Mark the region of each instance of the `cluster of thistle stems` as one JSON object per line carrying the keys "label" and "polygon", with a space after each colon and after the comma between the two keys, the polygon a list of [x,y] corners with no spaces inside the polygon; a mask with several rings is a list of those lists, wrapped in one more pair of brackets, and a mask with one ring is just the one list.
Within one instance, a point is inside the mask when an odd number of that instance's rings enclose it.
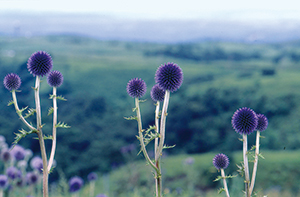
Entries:
{"label": "cluster of thistle stems", "polygon": [[140,102],[139,98],[135,98],[135,102],[138,125],[138,135],[139,133],[138,139],[140,140],[141,150],[143,153],[146,160],[154,170],[155,172],[155,179],[156,197],[161,197],[162,195],[162,178],[160,160],[161,160],[162,152],[164,148],[165,133],[165,129],[167,113],[170,95],[170,91],[166,90],[164,98],[163,107],[162,106],[161,117],[160,114],[160,103],[158,100],[156,104],[155,117],[155,129],[158,135],[159,136],[154,139],[155,140],[154,145],[154,150],[155,156],[154,161],[150,159],[146,149],[146,145],[144,141],[143,131],[142,126],[142,122],[141,117],[140,108],[139,104]]}
{"label": "cluster of thistle stems", "polygon": [[[251,180],[250,182],[250,178],[249,168],[248,153],[248,143],[247,134],[243,134],[243,140],[242,138],[243,144],[243,167],[241,167],[241,170],[243,170],[245,179],[244,181],[245,183],[245,197],[251,197],[251,196],[253,192],[255,181],[257,170],[258,165],[259,149],[260,143],[259,145],[260,137],[260,132],[261,131],[257,130],[256,139],[255,151],[253,168]],[[224,169],[221,169],[221,174],[223,181],[224,189],[227,197],[230,197],[226,181],[227,176],[226,178],[225,174]]]}
{"label": "cluster of thistle stems", "polygon": [[18,104],[16,94],[16,90],[12,90],[12,92],[13,102],[17,113],[22,121],[30,130],[29,132],[23,131],[20,132],[25,136],[28,134],[35,133],[38,135],[39,145],[40,145],[41,155],[43,162],[43,197],[48,197],[48,176],[51,170],[53,164],[56,147],[56,140],[57,118],[57,104],[56,87],[53,87],[53,95],[51,96],[53,100],[53,116],[52,139],[52,147],[50,157],[48,162],[45,145],[44,141],[44,137],[42,129],[43,127],[41,116],[40,91],[40,76],[36,76],[36,80],[34,89],[35,101],[35,110],[34,110],[36,114],[36,127],[29,123],[26,119],[22,114],[22,110],[20,110]]}

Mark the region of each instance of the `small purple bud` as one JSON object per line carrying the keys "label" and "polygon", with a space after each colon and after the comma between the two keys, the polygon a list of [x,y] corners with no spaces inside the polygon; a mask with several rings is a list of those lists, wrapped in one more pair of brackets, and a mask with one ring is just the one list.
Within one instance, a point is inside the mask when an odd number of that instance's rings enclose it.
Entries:
{"label": "small purple bud", "polygon": [[268,120],[266,116],[262,114],[259,114],[257,115],[258,119],[258,124],[256,128],[256,130],[261,131],[263,131],[267,129],[268,125]]}
{"label": "small purple bud", "polygon": [[14,73],[9,73],[11,74],[7,74],[4,79],[3,83],[6,89],[10,90],[8,91],[15,90],[16,90],[20,88],[21,83],[21,79],[18,75]]}
{"label": "small purple bud", "polygon": [[229,159],[225,154],[221,153],[219,154],[217,154],[213,159],[213,164],[216,168],[216,169],[220,170],[221,169],[226,169],[228,167],[229,163]]}
{"label": "small purple bud", "polygon": [[164,90],[161,88],[160,88],[158,84],[157,84],[153,86],[150,93],[151,97],[154,102],[161,101],[165,100],[164,99],[165,94],[165,90]]}
{"label": "small purple bud", "polygon": [[133,79],[132,79],[128,82],[127,87],[127,92],[129,95],[130,96],[134,98],[139,98],[145,95],[147,88],[146,83],[141,79],[135,78]]}
{"label": "small purple bud", "polygon": [[7,187],[8,183],[8,177],[5,175],[0,175],[0,189],[5,189]]}
{"label": "small purple bud", "polygon": [[89,182],[97,180],[98,178],[97,174],[94,172],[90,172],[92,173],[89,173],[87,177],[88,181],[91,181]]}
{"label": "small purple bud", "polygon": [[58,87],[62,85],[63,81],[63,76],[59,71],[53,70],[55,71],[52,71],[48,74],[47,79],[48,84],[52,87]]}
{"label": "small purple bud", "polygon": [[73,177],[69,180],[69,190],[71,193],[79,191],[83,185],[84,182],[83,182],[82,178],[81,178],[77,176]]}

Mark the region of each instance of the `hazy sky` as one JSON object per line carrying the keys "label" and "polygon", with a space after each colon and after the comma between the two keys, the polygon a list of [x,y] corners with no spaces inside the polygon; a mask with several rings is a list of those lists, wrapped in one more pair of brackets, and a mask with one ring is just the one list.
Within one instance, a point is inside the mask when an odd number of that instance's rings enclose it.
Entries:
{"label": "hazy sky", "polygon": [[69,12],[94,13],[121,17],[142,18],[152,18],[156,19],[165,18],[183,18],[221,18],[226,17],[230,19],[270,19],[287,18],[300,19],[300,4],[295,0],[273,1],[275,0],[249,0],[245,1],[241,0],[163,0],[150,0],[146,1],[142,0],[82,0],[80,1],[68,0],[0,0],[0,12],[9,11],[34,11],[43,12],[48,11],[55,12],[57,11],[71,13]]}

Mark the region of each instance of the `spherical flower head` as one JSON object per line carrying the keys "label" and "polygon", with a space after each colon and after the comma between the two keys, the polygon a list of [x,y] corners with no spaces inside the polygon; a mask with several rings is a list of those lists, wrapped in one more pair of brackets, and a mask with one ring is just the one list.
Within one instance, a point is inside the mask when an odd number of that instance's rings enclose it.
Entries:
{"label": "spherical flower head", "polygon": [[8,177],[5,175],[0,175],[0,189],[5,189],[7,187],[8,183]]}
{"label": "spherical flower head", "polygon": [[22,173],[20,173],[22,172],[15,167],[13,166],[10,167],[6,169],[6,174],[10,179],[14,180],[18,178],[21,178]]}
{"label": "spherical flower head", "polygon": [[37,156],[36,156],[32,158],[30,162],[30,165],[32,169],[37,170],[41,172],[42,172],[43,166],[43,162],[41,157]]}
{"label": "spherical flower head", "polygon": [[21,79],[18,75],[14,73],[9,73],[11,74],[7,74],[4,79],[3,83],[6,89],[8,89],[10,91],[19,89],[21,84]]}
{"label": "spherical flower head", "polygon": [[1,154],[1,159],[5,162],[6,162],[10,161],[12,156],[11,157],[11,152],[7,149],[2,149]]}
{"label": "spherical flower head", "polygon": [[52,71],[48,74],[47,79],[48,84],[52,87],[58,87],[62,85],[63,81],[63,76],[59,71],[53,70],[55,71]]}
{"label": "spherical flower head", "polygon": [[236,132],[242,134],[251,134],[256,128],[258,123],[258,119],[256,114],[252,109],[245,107],[238,109],[234,114],[232,118],[232,125]]}
{"label": "spherical flower head", "polygon": [[262,114],[259,114],[257,115],[258,119],[258,124],[256,128],[256,130],[261,131],[263,131],[267,129],[268,125],[268,120],[266,116]]}
{"label": "spherical flower head", "polygon": [[143,80],[138,78],[133,78],[135,79],[132,79],[128,82],[127,87],[127,92],[129,95],[130,96],[134,98],[139,98],[145,95],[147,88],[146,84]]}
{"label": "spherical flower head", "polygon": [[69,190],[71,193],[79,191],[83,185],[83,181],[82,178],[81,178],[77,176],[73,177],[69,180]]}
{"label": "spherical flower head", "polygon": [[221,153],[217,154],[213,159],[213,164],[216,168],[218,170],[222,169],[226,169],[229,165],[229,159],[225,154]]}
{"label": "spherical flower head", "polygon": [[155,84],[152,88],[150,93],[151,97],[154,102],[161,101],[163,101],[164,100],[165,90],[164,90],[161,88],[160,88],[158,84]]}
{"label": "spherical flower head", "polygon": [[92,173],[89,173],[87,177],[88,181],[94,181],[98,179],[98,177],[96,173],[94,172],[90,172]]}
{"label": "spherical flower head", "polygon": [[169,90],[167,91],[173,92],[179,89],[182,84],[183,80],[183,74],[182,70],[177,64],[168,62],[164,65],[161,65],[157,70],[155,76],[155,80],[158,85],[164,90]]}
{"label": "spherical flower head", "polygon": [[39,179],[39,175],[35,172],[28,172],[26,175],[26,181],[28,185],[30,185],[38,183]]}
{"label": "spherical flower head", "polygon": [[25,150],[22,146],[18,145],[16,145],[12,148],[11,152],[14,157],[17,161],[23,160],[25,157]]}
{"label": "spherical flower head", "polygon": [[34,76],[39,76],[43,77],[45,75],[49,73],[52,68],[53,65],[51,56],[46,52],[44,51],[39,51],[34,53],[33,53],[28,60],[27,67],[30,73]]}

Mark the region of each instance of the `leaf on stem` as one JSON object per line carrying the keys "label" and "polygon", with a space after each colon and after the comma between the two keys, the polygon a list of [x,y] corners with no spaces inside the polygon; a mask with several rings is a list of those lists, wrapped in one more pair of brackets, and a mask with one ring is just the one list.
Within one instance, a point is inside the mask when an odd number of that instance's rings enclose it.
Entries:
{"label": "leaf on stem", "polygon": [[13,100],[9,101],[10,102],[6,105],[9,106],[11,105],[14,104],[14,101]]}
{"label": "leaf on stem", "polygon": [[169,146],[165,145],[164,144],[163,149],[167,149],[174,148],[176,145]]}
{"label": "leaf on stem", "polygon": [[47,135],[49,136],[44,135],[43,139],[46,140],[53,140],[53,139],[52,135]]}
{"label": "leaf on stem", "polygon": [[70,128],[70,126],[69,126],[65,123],[64,122],[60,122],[56,124],[55,127],[58,128]]}
{"label": "leaf on stem", "polygon": [[18,115],[20,115],[21,116],[24,110],[25,111],[28,107],[29,106],[25,107],[17,111]]}
{"label": "leaf on stem", "polygon": [[27,132],[26,130],[22,129],[18,131],[20,132],[19,133],[15,133],[16,136],[14,141],[13,144],[15,145],[23,138],[32,133],[37,133],[37,130],[31,130]]}
{"label": "leaf on stem", "polygon": [[129,120],[138,120],[137,116],[133,116],[129,117],[124,117],[124,119]]}
{"label": "leaf on stem", "polygon": [[220,188],[218,192],[218,194],[222,194],[220,193],[225,192],[225,189],[224,188]]}
{"label": "leaf on stem", "polygon": [[50,95],[49,99],[51,99],[55,98],[59,100],[67,101],[68,100],[63,97],[64,96],[59,96],[51,94]]}
{"label": "leaf on stem", "polygon": [[263,159],[265,159],[263,155],[260,153],[259,152],[258,156]]}
{"label": "leaf on stem", "polygon": [[28,110],[24,117],[25,119],[33,115],[34,115],[34,114],[36,111],[36,109],[31,108],[29,109]]}
{"label": "leaf on stem", "polygon": [[52,107],[51,106],[48,110],[48,115],[47,113],[48,116],[52,114],[54,112],[54,108]]}

